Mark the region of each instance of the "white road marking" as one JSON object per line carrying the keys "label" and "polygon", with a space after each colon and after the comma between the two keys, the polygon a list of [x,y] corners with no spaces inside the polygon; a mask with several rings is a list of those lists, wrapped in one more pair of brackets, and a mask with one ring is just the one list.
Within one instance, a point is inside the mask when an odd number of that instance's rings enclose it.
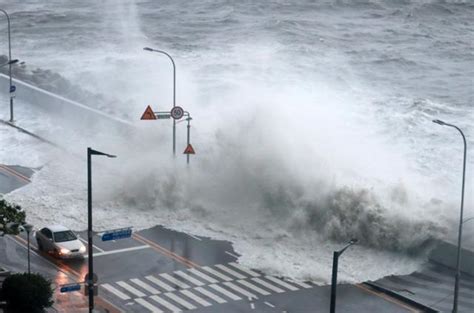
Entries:
{"label": "white road marking", "polygon": [[167,291],[174,291],[174,288],[165,283],[158,279],[153,276],[149,275],[150,276],[146,276],[145,278],[157,285],[161,287]]}
{"label": "white road marking", "polygon": [[171,282],[176,286],[180,287],[180,288],[184,289],[191,288],[188,285],[178,280],[170,275],[166,273],[164,273],[160,274],[161,277],[166,279]]}
{"label": "white road marking", "polygon": [[225,281],[230,281],[233,279],[229,277],[207,266],[202,267],[200,268],[224,280]]}
{"label": "white road marking", "polygon": [[173,293],[165,293],[166,296],[178,303],[186,308],[190,310],[196,309],[196,307],[190,303],[183,299],[179,297],[175,294]]}
{"label": "white road marking", "polygon": [[265,301],[264,304],[265,304],[270,307],[274,308],[276,306],[270,303]]}
{"label": "white road marking", "polygon": [[175,271],[174,273],[187,280],[197,286],[202,286],[205,284],[200,281],[181,271]]}
{"label": "white road marking", "polygon": [[130,298],[129,296],[116,289],[116,288],[108,284],[103,284],[99,286],[102,287],[109,291],[110,292],[114,294],[123,300],[129,300]]}
{"label": "white road marking", "polygon": [[151,311],[151,312],[156,313],[162,313],[164,312],[150,303],[141,298],[136,298],[135,301]]}
{"label": "white road marking", "polygon": [[190,272],[209,282],[210,283],[218,283],[218,281],[211,277],[201,272],[194,268],[192,268],[188,270]]}
{"label": "white road marking", "polygon": [[140,280],[135,278],[136,279],[130,279],[130,281],[131,281],[137,285],[148,291],[152,294],[157,294],[161,293],[161,292],[148,284]]}
{"label": "white road marking", "polygon": [[227,301],[220,297],[205,289],[201,287],[198,287],[193,290],[196,290],[200,292],[211,299],[219,303],[219,304],[226,303]]}
{"label": "white road marking", "polygon": [[224,265],[220,264],[219,264],[215,266],[222,270],[226,272],[239,279],[245,279],[246,277],[229,268]]}
{"label": "white road marking", "polygon": [[[78,239],[86,244],[86,249],[88,244],[88,243],[89,242],[84,239],[78,236]],[[93,249],[94,248],[100,251],[100,252],[104,252],[104,250],[100,248],[95,245],[93,245]]]}
{"label": "white road marking", "polygon": [[267,282],[266,282],[259,278],[252,278],[252,280],[269,289],[274,291],[278,293],[281,293],[285,291],[281,289]]}
{"label": "white road marking", "polygon": [[254,310],[255,309],[255,305],[252,301],[250,304],[251,309]]}
{"label": "white road marking", "polygon": [[[141,246],[133,247],[121,249],[107,251],[96,253],[93,254],[94,257],[100,256],[113,254],[126,252],[138,250],[143,249],[150,248],[150,246],[148,245],[143,245]],[[83,257],[88,258],[88,254]]]}
{"label": "white road marking", "polygon": [[312,286],[303,282],[299,282],[294,280],[290,280],[291,283],[295,284],[307,289],[310,288],[312,288]]}
{"label": "white road marking", "polygon": [[140,291],[123,281],[119,281],[115,283],[138,297],[145,297],[146,295]]}
{"label": "white road marking", "polygon": [[262,289],[256,286],[245,280],[238,280],[237,282],[259,293],[262,295],[270,295],[270,293],[265,290]]}
{"label": "white road marking", "polygon": [[224,285],[238,292],[247,297],[255,298],[257,299],[259,298],[255,295],[249,292],[230,282],[225,282]]}
{"label": "white road marking", "polygon": [[173,312],[182,312],[182,310],[169,302],[156,295],[152,295],[154,296],[150,296],[150,298],[167,308]]}
{"label": "white road marking", "polygon": [[202,239],[198,237],[191,234],[189,234],[187,235],[199,241],[202,241]]}
{"label": "white road marking", "polygon": [[225,251],[225,253],[237,259],[240,257],[228,251]]}
{"label": "white road marking", "polygon": [[181,290],[180,292],[193,300],[198,303],[202,305],[207,307],[213,305],[202,298],[194,294],[188,290]]}
{"label": "white road marking", "polygon": [[269,276],[265,276],[267,279],[272,281],[292,291],[295,291],[300,289],[298,288],[293,286],[275,277]]}
{"label": "white road marking", "polygon": [[240,300],[242,299],[238,296],[215,284],[210,285],[208,286],[219,292],[234,300]]}
{"label": "white road marking", "polygon": [[228,264],[240,270],[241,271],[246,273],[254,277],[258,277],[261,276],[260,274],[256,273],[256,272],[246,268],[240,264],[233,262],[228,263]]}

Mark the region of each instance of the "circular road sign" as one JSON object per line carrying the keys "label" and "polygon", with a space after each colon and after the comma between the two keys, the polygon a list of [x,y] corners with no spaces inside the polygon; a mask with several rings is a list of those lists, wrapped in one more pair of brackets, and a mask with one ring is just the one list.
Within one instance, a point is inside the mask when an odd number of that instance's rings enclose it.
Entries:
{"label": "circular road sign", "polygon": [[184,114],[184,109],[178,106],[174,106],[176,107],[173,107],[171,111],[170,110],[171,117],[177,120],[182,118]]}

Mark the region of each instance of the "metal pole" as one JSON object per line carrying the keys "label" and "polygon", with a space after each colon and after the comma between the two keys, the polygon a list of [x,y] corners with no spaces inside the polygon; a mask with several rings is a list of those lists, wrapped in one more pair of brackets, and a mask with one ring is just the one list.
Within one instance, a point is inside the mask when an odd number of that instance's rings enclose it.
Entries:
{"label": "metal pole", "polygon": [[[10,62],[9,67],[9,80],[10,108],[10,122],[14,122],[13,102],[12,89],[12,65]],[[11,37],[10,22],[10,18],[8,14],[5,10],[1,9],[0,10],[3,14],[4,13],[7,18],[8,28],[8,34],[9,54],[9,62],[11,59]]]}
{"label": "metal pole", "polygon": [[338,262],[339,252],[334,250],[333,257],[332,280],[331,287],[331,296],[330,309],[330,313],[335,313],[336,299],[337,276],[338,266]]}
{"label": "metal pole", "polygon": [[28,250],[27,248],[28,252],[28,272],[29,276],[31,274],[30,269],[30,231],[27,231],[27,242]]}
{"label": "metal pole", "polygon": [[[187,121],[188,121],[187,128],[187,146],[189,146],[190,142],[190,127],[191,129],[190,122],[191,118],[192,117],[188,116]],[[191,155],[187,154],[187,164],[189,165],[190,156]]]}
{"label": "metal pole", "polygon": [[[166,52],[162,50],[159,50],[146,47],[144,50],[149,51],[160,53],[165,55],[171,60],[173,68],[173,109],[176,105],[176,66],[174,60],[171,56],[171,55]],[[176,120],[173,119],[173,155],[175,158],[176,154]]]}
{"label": "metal pole", "polygon": [[87,166],[88,174],[87,172],[88,178],[87,176],[88,182],[88,275],[87,286],[89,294],[89,313],[92,313],[94,308],[94,297],[93,274],[93,251],[92,216],[92,193],[91,170],[91,148],[87,148]]}
{"label": "metal pole", "polygon": [[[173,109],[176,105],[176,68],[175,63],[173,59],[169,54],[165,53],[169,57],[172,62],[173,66]],[[173,156],[176,157],[176,121],[177,120],[173,119]]]}
{"label": "metal pole", "polygon": [[446,123],[440,120],[433,120],[434,123],[444,126],[448,126],[454,128],[459,131],[463,139],[464,148],[463,159],[462,189],[461,194],[461,198],[460,217],[458,233],[458,243],[457,252],[456,267],[455,282],[453,302],[453,306],[452,313],[458,313],[458,298],[460,278],[461,274],[460,267],[461,263],[462,237],[463,211],[464,198],[465,182],[466,162],[467,150],[467,144],[466,139],[464,134],[460,128],[452,124]]}
{"label": "metal pole", "polygon": [[463,139],[464,146],[463,163],[462,187],[461,200],[460,216],[458,236],[457,260],[456,263],[455,286],[454,292],[453,309],[453,313],[458,313],[458,298],[460,278],[461,274],[460,270],[461,254],[462,228],[463,220],[463,206],[464,200],[465,178],[466,164],[467,146],[466,139],[461,129],[456,126],[447,124],[457,129],[460,133]]}

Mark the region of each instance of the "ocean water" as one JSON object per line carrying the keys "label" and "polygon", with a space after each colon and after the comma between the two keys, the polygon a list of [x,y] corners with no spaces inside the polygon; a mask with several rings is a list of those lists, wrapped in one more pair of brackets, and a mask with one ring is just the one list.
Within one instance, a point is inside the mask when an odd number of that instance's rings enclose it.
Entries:
{"label": "ocean water", "polygon": [[[63,76],[72,84],[109,100],[108,112],[135,121],[142,135],[106,143],[92,137],[74,139],[78,150],[90,145],[104,146],[121,157],[119,163],[101,162],[97,183],[98,228],[132,224],[137,228],[160,224],[202,235],[231,240],[247,265],[282,275],[325,282],[329,280],[332,251],[354,236],[362,243],[348,253],[342,280],[357,281],[413,271],[424,262],[431,240],[454,238],[459,209],[463,143],[456,130],[431,123],[438,118],[462,127],[469,144],[465,209],[465,217],[474,216],[472,178],[474,44],[474,4],[470,1],[413,0],[385,1],[52,1],[24,1],[0,1],[0,6],[11,14],[13,57],[25,60],[28,67],[47,69]],[[23,205],[37,224],[60,222],[76,229],[84,229],[85,179],[81,162],[61,154],[31,147],[25,142],[28,158],[17,157],[19,165],[38,166],[47,157],[51,160],[36,175],[32,184],[7,196]],[[197,152],[187,169],[182,155],[170,159],[170,123],[143,124],[138,118],[149,103],[156,111],[167,110],[172,106],[172,70],[170,61],[163,55],[142,51],[148,46],[171,53],[177,64],[177,102],[192,114],[192,142]],[[185,148],[185,124],[178,124],[178,153]],[[11,151],[2,148],[0,161],[12,162]],[[41,119],[35,121],[25,125],[35,128]],[[0,33],[5,34],[5,24],[0,24]],[[0,49],[6,51],[5,41],[1,41]],[[473,222],[465,226],[472,233]],[[466,243],[474,245],[470,235]]]}

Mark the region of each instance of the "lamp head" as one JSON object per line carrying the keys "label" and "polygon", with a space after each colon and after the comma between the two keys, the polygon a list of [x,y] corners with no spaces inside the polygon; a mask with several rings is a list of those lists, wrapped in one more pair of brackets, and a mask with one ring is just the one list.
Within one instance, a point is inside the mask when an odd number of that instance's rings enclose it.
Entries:
{"label": "lamp head", "polygon": [[351,244],[355,244],[359,241],[358,240],[357,238],[353,238],[348,242]]}
{"label": "lamp head", "polygon": [[29,224],[23,224],[22,226],[28,234],[29,233],[32,231],[33,227],[33,225]]}
{"label": "lamp head", "polygon": [[438,124],[443,126],[447,124],[446,123],[438,119],[432,121],[437,124]]}
{"label": "lamp head", "polygon": [[153,51],[153,49],[148,47],[144,47],[143,50],[148,51]]}

